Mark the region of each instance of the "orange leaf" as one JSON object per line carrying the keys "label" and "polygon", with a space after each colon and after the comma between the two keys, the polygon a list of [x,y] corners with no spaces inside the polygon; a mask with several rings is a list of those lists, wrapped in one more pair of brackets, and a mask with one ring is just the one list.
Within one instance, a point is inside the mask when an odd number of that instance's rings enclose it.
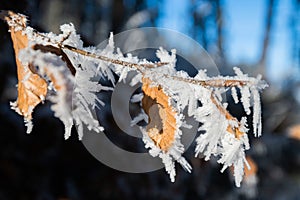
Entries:
{"label": "orange leaf", "polygon": [[[258,170],[257,164],[255,162],[250,156],[246,156],[247,163],[249,164],[250,168],[249,170],[248,167],[245,163],[244,166],[244,180],[246,180],[256,175]],[[230,169],[233,174],[233,172],[234,168],[233,165]]]}
{"label": "orange leaf", "polygon": [[175,117],[176,113],[173,109],[169,104],[169,96],[164,93],[163,89],[159,86],[154,87],[150,86],[151,82],[148,78],[143,78],[143,84],[142,89],[144,93],[144,97],[142,101],[143,108],[149,117],[149,123],[146,128],[148,135],[152,140],[157,147],[164,151],[168,151],[170,147],[171,147],[175,140],[176,124],[176,119]]}
{"label": "orange leaf", "polygon": [[250,167],[250,168],[249,170],[247,166],[244,166],[245,170],[244,173],[245,171],[245,179],[250,178],[248,177],[255,176],[257,174],[257,170],[258,170],[257,166],[255,162],[251,157],[247,156],[246,159]]}
{"label": "orange leaf", "polygon": [[300,140],[300,125],[298,124],[299,125],[295,125],[289,128],[288,135],[289,137],[297,140]]}
{"label": "orange leaf", "polygon": [[[39,103],[43,101],[46,95],[47,91],[47,85],[46,81],[36,74],[30,69],[30,64],[23,65],[18,58],[20,50],[28,46],[28,39],[26,35],[21,32],[20,28],[26,28],[26,20],[25,16],[16,14],[9,11],[3,19],[9,24],[9,28],[11,33],[11,37],[13,42],[13,46],[15,53],[15,58],[17,66],[18,82],[18,98],[16,102],[12,103],[13,108],[21,115],[24,116],[26,121],[30,121],[32,117],[33,110]],[[31,132],[28,129],[27,132]]]}

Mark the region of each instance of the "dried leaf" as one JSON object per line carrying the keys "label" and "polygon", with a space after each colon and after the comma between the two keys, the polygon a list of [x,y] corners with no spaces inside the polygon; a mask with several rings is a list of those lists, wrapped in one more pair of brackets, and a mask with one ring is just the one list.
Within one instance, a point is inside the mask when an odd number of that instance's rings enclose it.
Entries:
{"label": "dried leaf", "polygon": [[143,84],[142,89],[144,93],[144,97],[142,101],[143,108],[148,116],[149,118],[149,123],[146,128],[148,136],[151,138],[157,147],[164,151],[168,151],[170,147],[171,147],[175,140],[176,124],[176,119],[175,117],[176,113],[173,109],[169,104],[169,97],[163,90],[160,86],[153,87],[149,85],[151,85],[151,81],[147,78],[143,78]]}
{"label": "dried leaf", "polygon": [[[246,156],[246,161],[248,162],[245,162],[244,167],[244,180],[247,181],[247,179],[252,179],[250,178],[256,176],[258,170],[257,165],[253,159],[249,156]],[[232,175],[234,171],[234,167],[232,166],[230,169],[230,170],[232,173]]]}
{"label": "dried leaf", "polygon": [[247,179],[251,177],[251,176],[255,176],[257,173],[258,169],[256,164],[254,160],[249,156],[246,157],[247,162],[250,167],[250,168],[249,170],[247,166],[244,167],[245,171],[244,170],[245,175],[245,179]]}
{"label": "dried leaf", "polygon": [[[26,35],[22,33],[22,30],[18,29],[13,25],[17,23],[25,28],[26,26],[26,20],[25,16],[19,15],[9,11],[5,13],[8,15],[3,18],[8,23],[11,36],[13,42],[13,46],[15,53],[15,58],[17,66],[18,80],[18,97],[17,101],[11,104],[13,108],[21,115],[24,116],[25,121],[29,123],[32,118],[32,114],[33,110],[39,103],[43,101],[46,95],[47,91],[47,85],[46,81],[32,71],[29,64],[23,65],[18,58],[20,50],[27,47],[28,43],[28,39]],[[31,128],[32,127],[28,126],[27,133],[31,132]]]}
{"label": "dried leaf", "polygon": [[291,138],[298,140],[300,140],[300,125],[298,124],[299,125],[295,125],[289,128],[288,132],[288,136]]}

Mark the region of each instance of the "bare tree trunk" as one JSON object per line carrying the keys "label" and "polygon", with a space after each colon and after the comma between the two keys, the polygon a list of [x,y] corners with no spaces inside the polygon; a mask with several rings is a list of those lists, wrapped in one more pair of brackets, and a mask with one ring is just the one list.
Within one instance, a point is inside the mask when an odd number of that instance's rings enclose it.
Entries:
{"label": "bare tree trunk", "polygon": [[[193,37],[198,41],[199,41],[205,50],[207,50],[208,46],[208,39],[206,33],[207,32],[206,27],[206,16],[203,16],[199,13],[197,13],[197,10],[193,10],[194,25],[193,29],[194,33]],[[192,5],[196,6],[196,1],[194,1],[192,0]],[[201,38],[199,38],[199,33],[201,33]]]}
{"label": "bare tree trunk", "polygon": [[225,59],[223,43],[224,39],[223,41],[223,15],[222,4],[221,0],[216,0],[216,11],[217,29],[217,36],[218,34],[217,40],[218,54],[220,57],[220,61],[224,64]]}
{"label": "bare tree trunk", "polygon": [[262,69],[262,73],[265,73],[265,66],[268,49],[270,42],[270,38],[271,32],[274,16],[274,5],[275,0],[267,0],[268,3],[267,8],[267,12],[265,28],[264,35],[262,50],[261,55],[259,61],[259,65]]}
{"label": "bare tree trunk", "polygon": [[300,29],[298,28],[300,25],[300,17],[299,19],[300,13],[300,0],[295,0],[291,2],[293,2],[293,6],[292,13],[290,16],[290,36],[293,41],[291,49],[292,49],[292,58],[296,66],[300,67]]}
{"label": "bare tree trunk", "polygon": [[206,20],[203,18],[199,18],[198,20],[198,24],[201,29],[201,39],[203,47],[203,48],[207,50],[208,48],[208,41],[206,31],[207,33],[206,26]]}

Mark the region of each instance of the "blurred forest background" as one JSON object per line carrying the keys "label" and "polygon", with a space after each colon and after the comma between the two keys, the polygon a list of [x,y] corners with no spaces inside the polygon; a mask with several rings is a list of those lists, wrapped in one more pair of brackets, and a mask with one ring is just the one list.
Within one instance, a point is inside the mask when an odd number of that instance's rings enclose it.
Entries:
{"label": "blurred forest background", "polygon": [[[52,116],[48,103],[38,106],[34,114],[34,122],[35,126],[31,135],[26,135],[22,118],[10,109],[9,102],[17,99],[16,78],[16,68],[11,40],[5,23],[0,21],[0,193],[0,199],[141,199],[300,199],[300,125],[300,85],[300,0],[257,0],[251,1],[217,0],[59,0],[1,0],[0,10],[12,10],[29,16],[30,25],[41,31],[58,33],[60,24],[72,22],[83,39],[86,45],[96,45],[107,38],[110,32],[118,33],[129,29],[141,27],[163,27],[173,29],[192,37],[204,47],[217,64],[222,74],[231,73],[233,66],[238,66],[251,75],[262,74],[271,86],[263,94],[263,136],[257,139],[250,135],[252,149],[246,153],[251,156],[258,168],[257,174],[258,184],[248,184],[236,189],[228,172],[221,174],[219,165],[193,158],[192,151],[186,152],[186,156],[193,166],[192,174],[186,173],[177,166],[177,180],[172,184],[164,170],[143,174],[130,174],[117,171],[104,165],[91,156],[74,133],[70,140],[64,141],[62,123]],[[105,116],[108,125],[117,135],[122,135],[114,123],[111,115],[108,111]],[[118,137],[130,145],[130,136]],[[235,107],[232,112],[240,112]]]}

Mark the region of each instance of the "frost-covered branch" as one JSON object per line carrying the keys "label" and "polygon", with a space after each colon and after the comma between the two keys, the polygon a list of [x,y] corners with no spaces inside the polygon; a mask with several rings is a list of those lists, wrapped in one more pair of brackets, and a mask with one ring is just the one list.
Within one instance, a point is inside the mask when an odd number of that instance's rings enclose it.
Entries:
{"label": "frost-covered branch", "polygon": [[245,115],[240,121],[227,111],[227,103],[222,99],[222,95],[229,87],[235,103],[241,102],[247,115],[253,114],[253,131],[255,136],[260,136],[262,131],[260,97],[260,91],[268,86],[260,77],[250,77],[238,68],[234,68],[235,76],[224,76],[208,77],[205,70],[199,70],[195,77],[190,77],[185,71],[176,71],[176,50],[167,51],[161,48],[155,53],[160,62],[153,62],[133,56],[129,54],[125,55],[119,49],[115,49],[112,33],[104,50],[93,47],[84,47],[83,43],[72,24],[61,25],[61,34],[47,33],[41,33],[27,25],[26,16],[12,12],[2,11],[0,17],[8,23],[14,45],[18,70],[18,100],[10,105],[23,117],[28,127],[27,132],[32,131],[31,115],[35,106],[45,100],[50,100],[53,104],[51,108],[55,114],[65,125],[65,139],[70,136],[72,126],[77,124],[79,139],[82,138],[84,125],[90,130],[99,132],[104,130],[92,112],[95,107],[99,107],[104,104],[97,98],[97,93],[114,89],[98,83],[100,78],[108,79],[114,86],[116,81],[114,74],[119,76],[119,81],[125,80],[129,71],[136,72],[130,84],[141,83],[143,94],[133,99],[141,104],[143,111],[131,123],[136,124],[141,120],[147,120],[148,125],[141,128],[145,145],[151,155],[160,157],[172,182],[176,179],[175,162],[179,163],[186,171],[191,172],[192,167],[182,155],[185,149],[184,145],[181,143],[182,127],[189,127],[185,120],[184,110],[187,109],[188,116],[192,117],[201,124],[198,131],[203,131],[196,140],[197,145],[195,151],[196,156],[202,153],[207,161],[212,156],[218,157],[218,163],[223,165],[222,172],[228,167],[233,166],[236,185],[240,186],[244,172],[244,165],[248,165],[244,152],[250,148],[247,134],[249,130]]}

